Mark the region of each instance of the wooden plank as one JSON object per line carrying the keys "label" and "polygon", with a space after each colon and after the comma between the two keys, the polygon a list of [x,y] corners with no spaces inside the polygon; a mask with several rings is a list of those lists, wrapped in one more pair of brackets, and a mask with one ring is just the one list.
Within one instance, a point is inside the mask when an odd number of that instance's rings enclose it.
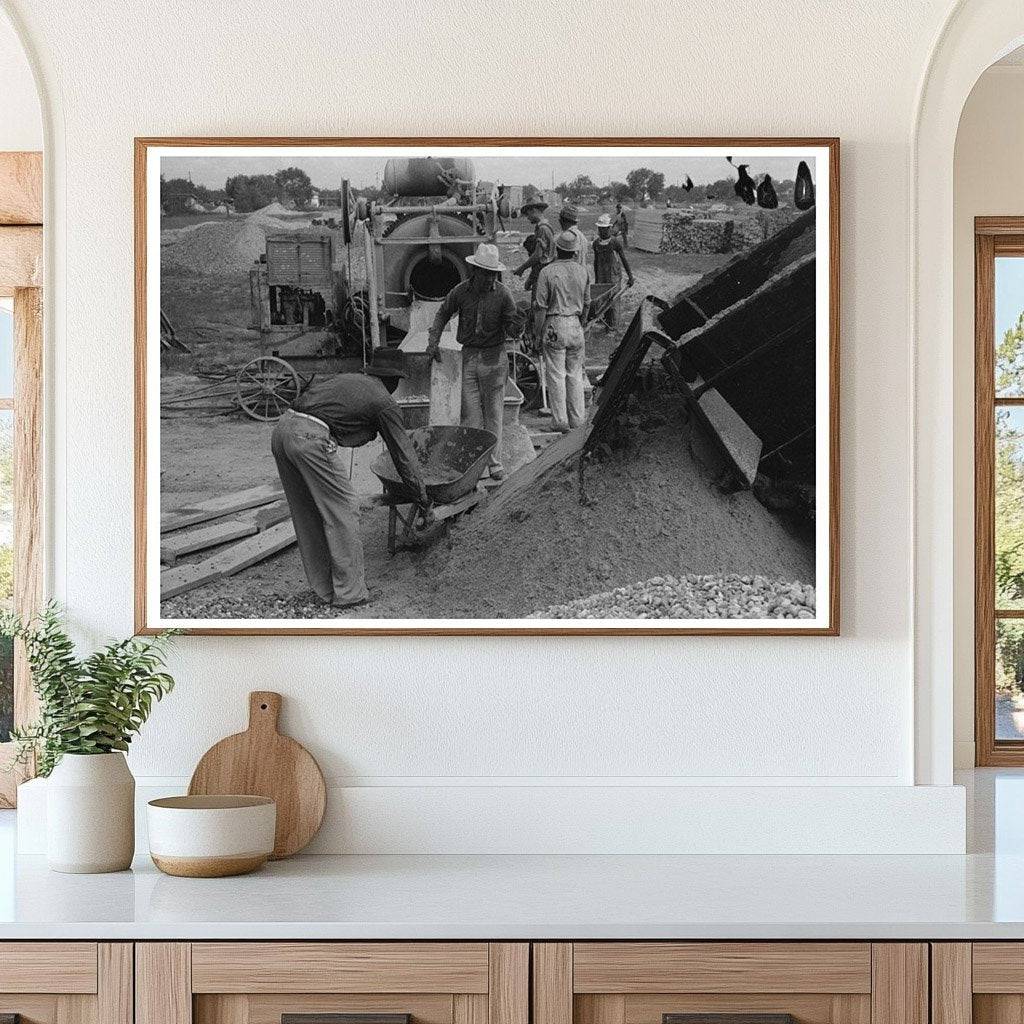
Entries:
{"label": "wooden plank", "polygon": [[57,1011],[56,1020],[57,1024],[97,1024],[97,1000],[95,996],[62,994],[57,997],[56,1007]]}
{"label": "wooden plank", "polygon": [[489,1024],[529,1024],[530,1008],[529,1004],[530,972],[529,943],[498,942],[489,944],[489,978],[488,991],[489,1007],[488,1018]]}
{"label": "wooden plank", "polygon": [[165,943],[143,942],[135,945],[135,1024],[192,1024],[191,946],[187,943]]}
{"label": "wooden plank", "polygon": [[294,544],[296,540],[294,527],[290,519],[285,522],[233,544],[224,550],[198,563],[178,566],[165,570],[161,574],[161,598],[166,599],[191,590],[223,577],[232,575],[249,567]]}
{"label": "wooden plank", "polygon": [[871,1024],[871,1007],[872,1001],[870,995],[856,994],[838,994],[832,997],[832,1005],[831,1018],[832,1024]]}
{"label": "wooden plank", "polygon": [[931,1024],[972,1024],[973,1011],[972,986],[972,960],[971,943],[931,943],[930,982]]}
{"label": "wooden plank", "polygon": [[43,281],[43,235],[41,227],[19,226],[0,226],[0,295],[9,296],[18,288],[41,288]]}
{"label": "wooden plank", "polygon": [[533,943],[533,1024],[573,1024],[573,948],[571,943]]}
{"label": "wooden plank", "polygon": [[486,943],[407,942],[403,943],[195,943],[192,948],[192,984],[194,992],[309,993],[338,992],[424,993],[445,992],[487,993],[488,989],[488,949]]}
{"label": "wooden plank", "polygon": [[574,949],[574,991],[587,993],[610,992],[634,993],[653,992],[790,992],[869,993],[871,989],[871,946],[865,943],[670,943],[633,942],[627,943],[576,943]]}
{"label": "wooden plank", "polygon": [[43,221],[43,158],[41,152],[21,151],[0,152],[0,225],[41,225]]}
{"label": "wooden plank", "polygon": [[291,513],[287,500],[280,500],[258,510],[253,521],[258,531],[262,531],[291,518]]}
{"label": "wooden plank", "polygon": [[98,947],[97,956],[98,984],[96,1017],[98,1024],[134,1024],[134,948],[132,943],[101,943]]}
{"label": "wooden plank", "polygon": [[0,948],[0,993],[47,993],[92,994],[97,993],[97,944],[93,942],[4,942]]}
{"label": "wooden plank", "polygon": [[699,416],[728,461],[749,486],[756,478],[762,450],[761,440],[750,428],[742,418],[716,389],[709,389],[695,402],[691,402],[691,407],[696,406]]}
{"label": "wooden plank", "polygon": [[976,993],[1024,993],[1024,943],[1014,942],[986,942],[973,944],[972,963],[972,990]]}
{"label": "wooden plank", "polygon": [[589,425],[571,431],[556,442],[550,445],[532,461],[510,475],[499,489],[490,493],[488,500],[474,516],[474,524],[481,525],[492,522],[514,501],[520,497],[550,471],[576,455],[581,451],[590,432]]}
{"label": "wooden plank", "polygon": [[177,531],[166,535],[161,538],[160,552],[161,562],[173,566],[178,559],[184,555],[250,536],[258,532],[256,522],[232,519],[218,521],[192,530]]}
{"label": "wooden plank", "polygon": [[280,483],[262,485],[242,491],[216,497],[200,503],[171,510],[161,515],[161,533],[172,531],[212,520],[251,508],[276,502],[285,496]]}
{"label": "wooden plank", "polygon": [[871,1024],[929,1024],[929,971],[928,948],[925,943],[874,943],[871,948],[872,964],[872,993]]}

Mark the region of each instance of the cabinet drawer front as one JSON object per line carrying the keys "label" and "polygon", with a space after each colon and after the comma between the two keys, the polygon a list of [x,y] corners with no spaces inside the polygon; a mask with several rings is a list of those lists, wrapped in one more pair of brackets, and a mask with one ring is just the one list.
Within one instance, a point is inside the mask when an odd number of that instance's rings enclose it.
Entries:
{"label": "cabinet drawer front", "polygon": [[97,992],[97,944],[85,942],[64,943],[56,942],[0,942],[0,993],[48,993],[93,994]]}
{"label": "cabinet drawer front", "polygon": [[573,986],[576,993],[661,993],[672,992],[769,993],[792,992],[815,993],[871,993],[871,949],[869,943],[578,943],[574,945]]}
{"label": "cabinet drawer front", "polygon": [[413,1024],[453,1024],[453,997],[449,994],[399,994],[395,995],[353,994],[239,994],[196,995],[194,1002],[193,1024],[224,1024],[231,1021],[244,1021],[248,1024],[281,1024],[282,1016],[288,1014],[337,1014],[354,1013],[379,1014],[408,1013]]}
{"label": "cabinet drawer front", "polygon": [[979,993],[1007,994],[1024,993],[1024,943],[1018,942],[973,943],[972,960],[972,971],[973,991]]}
{"label": "cabinet drawer front", "polygon": [[197,943],[192,946],[192,992],[197,993],[488,993],[488,947],[487,943],[292,943]]}

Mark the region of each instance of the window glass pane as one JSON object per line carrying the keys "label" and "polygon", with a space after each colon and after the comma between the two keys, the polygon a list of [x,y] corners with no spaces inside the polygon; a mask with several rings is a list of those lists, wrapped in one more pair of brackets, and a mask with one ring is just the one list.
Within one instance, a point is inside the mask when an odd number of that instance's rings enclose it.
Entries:
{"label": "window glass pane", "polygon": [[[13,437],[14,415],[11,410],[0,410],[0,605],[8,609],[13,601]],[[0,638],[0,742],[7,741],[13,722],[13,648],[11,642],[5,638]]]}
{"label": "window glass pane", "polygon": [[1024,397],[1024,257],[1003,256],[995,258],[995,390],[998,397]]}
{"label": "window glass pane", "polygon": [[0,300],[0,397],[10,398],[13,394],[13,314],[11,300]]}
{"label": "window glass pane", "polygon": [[996,409],[995,438],[995,567],[996,609],[1024,608],[1024,407],[1004,407]]}
{"label": "window glass pane", "polygon": [[995,712],[997,740],[1015,740],[1024,739],[1024,623],[1019,620],[996,620],[996,705]]}

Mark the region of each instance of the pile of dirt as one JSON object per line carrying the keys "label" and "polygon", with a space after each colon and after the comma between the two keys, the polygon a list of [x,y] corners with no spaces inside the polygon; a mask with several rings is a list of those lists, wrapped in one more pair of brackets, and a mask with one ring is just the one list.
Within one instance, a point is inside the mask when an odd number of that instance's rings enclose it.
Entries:
{"label": "pile of dirt", "polygon": [[471,514],[453,529],[448,546],[433,549],[422,558],[415,573],[423,589],[418,614],[440,617],[516,617],[657,577],[713,574],[767,577],[774,581],[814,581],[813,540],[768,511],[748,492],[722,494],[690,451],[681,398],[666,392],[645,415],[637,446],[586,469],[587,505],[580,505],[578,474],[574,466],[560,467],[511,505],[499,520],[476,525]]}
{"label": "pile of dirt", "polygon": [[288,212],[280,203],[273,203],[243,218],[221,221],[207,221],[188,228],[164,231],[161,236],[161,262],[163,266],[186,269],[198,274],[224,274],[248,269],[264,250],[267,233],[296,229],[294,223],[280,219],[274,214]]}

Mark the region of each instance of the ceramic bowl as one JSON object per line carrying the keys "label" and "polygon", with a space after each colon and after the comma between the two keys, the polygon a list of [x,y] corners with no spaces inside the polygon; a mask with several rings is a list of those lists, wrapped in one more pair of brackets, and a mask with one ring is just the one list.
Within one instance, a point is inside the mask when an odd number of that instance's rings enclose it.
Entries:
{"label": "ceramic bowl", "polygon": [[154,865],[167,874],[186,877],[221,877],[248,873],[260,867],[270,857],[274,846],[276,821],[275,801],[265,797],[238,795],[198,795],[162,798],[150,801],[147,810],[150,852]]}

